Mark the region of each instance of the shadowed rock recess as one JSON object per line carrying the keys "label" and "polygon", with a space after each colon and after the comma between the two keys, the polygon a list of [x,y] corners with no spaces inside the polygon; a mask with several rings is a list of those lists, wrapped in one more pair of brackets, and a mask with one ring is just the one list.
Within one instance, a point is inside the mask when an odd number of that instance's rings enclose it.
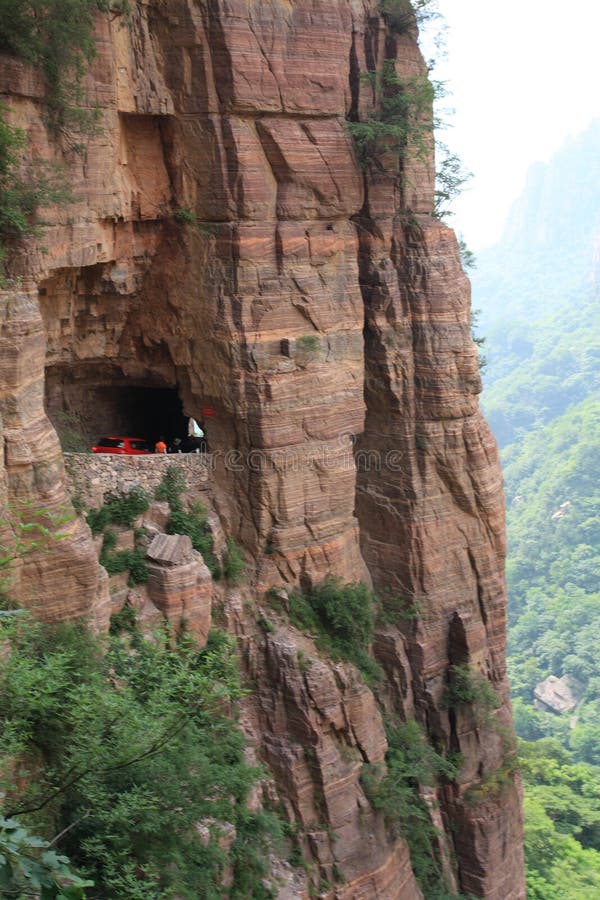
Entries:
{"label": "shadowed rock recess", "polygon": [[[392,831],[364,793],[360,775],[364,764],[382,764],[387,748],[384,712],[401,721],[417,718],[437,752],[463,754],[459,776],[422,791],[440,835],[437,850],[456,892],[501,900],[524,898],[519,792],[512,762],[512,728],[505,669],[504,517],[501,473],[495,443],[478,409],[479,375],[469,325],[469,290],[453,232],[432,217],[434,163],[416,152],[363,173],[356,161],[345,119],[367,117],[374,101],[372,85],[360,75],[392,59],[399,75],[412,78],[427,73],[412,29],[393,35],[373,0],[137,0],[128,25],[116,13],[97,16],[97,55],[85,82],[89,98],[102,109],[102,127],[82,153],[73,152],[69,136],[48,131],[41,78],[15,59],[0,61],[0,93],[7,98],[10,121],[26,131],[30,152],[66,165],[76,202],[43,213],[50,225],[11,253],[8,266],[19,287],[2,290],[0,320],[0,406],[4,453],[1,485],[4,543],[10,541],[11,522],[39,518],[66,536],[20,555],[11,569],[11,590],[50,621],[85,615],[105,630],[111,607],[107,579],[89,530],[80,516],[57,525],[69,503],[59,442],[47,415],[58,409],[108,427],[124,392],[159,390],[178,398],[178,415],[201,417],[202,406],[210,405],[211,503],[222,534],[236,537],[247,559],[247,582],[235,591],[222,588],[223,619],[239,641],[241,663],[253,689],[245,701],[243,726],[292,822],[313,883],[329,884],[322,897],[408,899],[421,897],[401,828]],[[379,595],[401,597],[410,611],[378,631],[372,649],[386,676],[374,693],[351,664],[332,661],[276,612],[268,629],[257,629],[254,609],[269,588],[316,583],[330,575],[371,584]],[[483,715],[469,703],[447,703],[451,672],[467,665],[495,689],[502,706]],[[309,896],[290,882],[281,897]]]}

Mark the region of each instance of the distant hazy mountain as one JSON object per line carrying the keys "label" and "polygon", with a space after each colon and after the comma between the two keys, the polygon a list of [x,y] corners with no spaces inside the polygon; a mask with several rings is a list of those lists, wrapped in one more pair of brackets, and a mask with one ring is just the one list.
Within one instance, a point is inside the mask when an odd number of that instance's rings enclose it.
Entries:
{"label": "distant hazy mountain", "polygon": [[475,308],[481,308],[480,324],[484,332],[510,320],[526,323],[564,304],[579,290],[588,292],[598,277],[598,262],[600,247],[600,120],[595,120],[585,132],[567,142],[548,163],[537,163],[530,169],[524,190],[510,212],[502,238],[498,244],[478,254],[478,265],[472,277]]}

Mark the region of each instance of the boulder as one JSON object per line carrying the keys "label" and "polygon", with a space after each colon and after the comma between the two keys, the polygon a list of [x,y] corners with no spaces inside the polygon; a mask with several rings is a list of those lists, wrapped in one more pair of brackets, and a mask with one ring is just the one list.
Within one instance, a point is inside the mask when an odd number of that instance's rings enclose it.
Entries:
{"label": "boulder", "polygon": [[537,709],[560,713],[571,711],[575,709],[584,693],[585,687],[578,679],[568,673],[560,678],[552,675],[536,685],[534,692],[534,704]]}

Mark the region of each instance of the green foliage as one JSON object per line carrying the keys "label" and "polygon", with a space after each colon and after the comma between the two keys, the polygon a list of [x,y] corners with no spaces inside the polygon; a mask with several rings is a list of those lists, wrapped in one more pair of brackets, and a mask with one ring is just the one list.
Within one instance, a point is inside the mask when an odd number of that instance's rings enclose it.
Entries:
{"label": "green foliage", "polygon": [[528,433],[547,425],[567,411],[569,407],[594,395],[600,385],[600,309],[595,292],[581,291],[566,308],[534,323],[519,315],[496,326],[488,321],[486,325],[488,366],[486,372],[485,410],[501,448],[515,441],[521,442]]}
{"label": "green foliage", "polygon": [[226,550],[223,559],[223,575],[231,584],[236,585],[242,580],[246,565],[242,550],[232,537],[227,539]]}
{"label": "green foliage", "polygon": [[169,533],[183,534],[190,537],[194,549],[201,553],[205,562],[214,578],[218,578],[221,574],[218,562],[213,551],[213,540],[208,528],[206,509],[200,502],[192,503],[189,513],[178,506],[172,511],[168,527]]}
{"label": "green foliage", "polygon": [[[97,108],[86,106],[83,78],[96,52],[94,32],[94,14],[100,11],[129,12],[129,0],[11,0],[0,0],[0,53],[16,56],[40,69],[46,84],[46,106],[51,127],[62,131],[92,133],[97,126],[100,112]],[[68,182],[62,169],[45,160],[34,158],[25,163],[26,138],[23,131],[10,125],[5,116],[6,109],[0,104],[0,267],[5,261],[8,243],[25,235],[38,233],[45,223],[37,217],[38,210],[52,206],[61,208],[73,200]]]}
{"label": "green foliage", "polygon": [[103,506],[97,510],[90,510],[87,516],[87,522],[94,534],[99,534],[111,523],[123,526],[132,527],[136,518],[149,508],[150,496],[143,489],[135,487],[126,493],[110,495]]}
{"label": "green foliage", "polygon": [[533,743],[519,742],[521,769],[525,785],[525,846],[528,896],[541,900],[561,900],[566,897],[580,899],[595,896],[600,888],[600,787],[600,768],[573,762],[573,757],[555,740],[545,739]]}
{"label": "green foliage", "polygon": [[[600,651],[596,640],[600,623],[600,594],[598,590],[600,531],[598,512],[600,504],[600,466],[597,448],[600,441],[600,403],[593,397],[574,405],[546,427],[530,433],[519,445],[514,445],[505,452],[506,489],[509,506],[509,553],[507,572],[510,594],[509,671],[513,690],[518,734],[531,739],[555,735],[574,751],[579,759],[600,765]],[[534,710],[532,706],[534,686],[550,675],[568,674],[575,676],[586,688],[574,728],[569,726],[569,717]]]}
{"label": "green foliage", "polygon": [[543,739],[535,742],[519,741],[519,754],[523,778],[528,787],[528,795],[542,802],[546,813],[550,816],[559,833],[572,835],[585,847],[600,851],[600,768],[574,761],[573,754],[564,749],[560,742],[554,739]]}
{"label": "green foliage", "polygon": [[[251,812],[245,800],[260,773],[245,764],[243,737],[227,712],[235,710],[241,691],[233,643],[226,635],[212,632],[207,647],[201,651],[186,637],[173,649],[169,633],[158,633],[152,641],[121,636],[100,642],[80,626],[70,625],[53,629],[21,620],[1,624],[3,645],[11,647],[2,657],[0,708],[0,772],[5,781],[7,814],[46,834],[61,835],[60,844],[78,869],[95,882],[87,894],[90,900],[177,897],[187,900],[221,896],[220,878],[227,863],[233,864],[234,883],[229,896],[266,898],[271,894],[264,886],[266,843],[278,825],[272,814]],[[235,826],[237,836],[229,854],[218,843],[225,822]],[[198,834],[198,823],[206,823],[207,842]],[[16,764],[19,768],[18,788],[9,773]]]}
{"label": "green foliage", "polygon": [[387,24],[393,34],[403,34],[413,30],[418,23],[426,20],[436,15],[435,0],[399,0],[380,0],[380,9]]}
{"label": "green foliage", "polygon": [[392,152],[402,159],[409,152],[414,153],[419,157],[426,158],[433,148],[432,134],[434,123],[431,110],[435,92],[434,86],[426,75],[406,78],[401,77],[396,73],[394,61],[390,59],[384,61],[380,73],[370,72],[365,78],[378,98],[376,113],[364,121],[347,122],[347,127],[352,138],[359,163],[363,168],[385,171],[384,156]]}
{"label": "green foliage", "polygon": [[399,596],[387,590],[381,595],[377,601],[376,619],[378,624],[383,626],[396,625],[402,622],[409,622],[414,621],[423,616],[423,612],[422,605],[418,599],[414,599],[410,600]]}
{"label": "green foliage", "polygon": [[304,674],[309,671],[312,665],[312,660],[306,654],[302,649],[298,649],[297,654],[297,660],[299,671]]}
{"label": "green foliage", "polygon": [[101,534],[111,521],[109,510],[106,506],[103,506],[98,509],[92,509],[87,513],[86,520],[93,534],[96,535]]}
{"label": "green foliage", "polygon": [[519,770],[519,762],[513,746],[508,745],[508,734],[507,736],[505,750],[498,766],[493,770],[487,773],[477,782],[470,787],[464,796],[469,803],[479,803],[492,797],[498,799],[505,787],[514,787],[514,776]]}
{"label": "green foliage", "polygon": [[[464,269],[474,269],[477,265],[475,254],[471,251],[463,238],[459,235],[458,240],[459,251],[462,265]],[[478,313],[481,311],[476,311],[474,312]]]}
{"label": "green foliage", "polygon": [[44,223],[36,220],[36,214],[39,208],[51,206],[62,206],[72,201],[72,196],[62,170],[43,160],[33,160],[26,165],[22,162],[26,141],[25,134],[21,129],[11,126],[5,117],[6,108],[0,103],[0,267],[2,267],[6,256],[6,246],[9,241],[26,235],[36,233]]}
{"label": "green foliage", "polygon": [[438,835],[425,802],[420,795],[420,787],[435,785],[440,778],[450,782],[455,779],[461,766],[461,759],[449,759],[436,752],[426,739],[422,729],[416,721],[410,720],[405,724],[387,729],[388,749],[385,760],[386,769],[376,766],[364,766],[361,778],[366,794],[374,808],[383,812],[388,827],[394,836],[403,835],[409,846],[413,871],[426,897],[450,896],[445,883],[441,861],[439,857]]}
{"label": "green foliage", "polygon": [[148,509],[151,497],[142,489],[135,487],[126,493],[110,495],[103,507],[97,510],[90,510],[87,515],[87,522],[94,534],[104,534],[102,547],[99,560],[110,576],[127,571],[129,572],[128,583],[130,587],[148,580],[148,568],[146,562],[146,548],[143,540],[144,530],[136,531],[134,548],[114,551],[117,541],[117,533],[108,527],[111,524],[132,528],[137,517]]}
{"label": "green foliage", "polygon": [[155,495],[158,500],[166,500],[169,504],[171,512],[168,527],[168,533],[186,535],[190,537],[194,549],[201,553],[206,564],[215,579],[220,577],[221,573],[219,565],[213,551],[213,541],[208,527],[207,510],[200,502],[194,502],[188,510],[184,506],[180,496],[186,491],[185,480],[180,470],[175,466],[169,466],[160,485],[156,488]]}
{"label": "green foliage", "polygon": [[270,634],[275,633],[276,629],[272,622],[262,615],[257,618],[257,624],[264,634]]}
{"label": "green foliage", "polygon": [[81,416],[76,414],[63,411],[59,411],[53,415],[52,420],[60,441],[63,452],[78,453],[82,453],[89,452],[89,444],[84,433],[83,422]]}
{"label": "green foliage", "polygon": [[[471,309],[470,317],[471,333],[471,338],[477,347],[478,349],[478,365],[480,371],[484,370],[487,364],[486,357],[483,355],[482,350],[486,342],[486,338],[480,335],[477,330],[481,311],[477,309]],[[461,250],[461,260],[463,257],[463,253]],[[464,251],[470,254],[470,251]],[[465,264],[463,259],[463,265]]]}
{"label": "green foliage", "polygon": [[173,213],[173,217],[178,224],[182,226],[190,226],[197,232],[207,237],[214,233],[211,225],[201,222],[193,211],[183,208],[179,208]]}
{"label": "green foliage", "polygon": [[195,226],[198,225],[198,221],[197,217],[195,213],[189,210],[181,208],[176,210],[173,215],[176,221],[180,224],[186,224]]}
{"label": "green foliage", "polygon": [[296,348],[304,352],[313,353],[319,349],[320,344],[319,339],[316,335],[309,334],[298,337],[296,341]]}
{"label": "green foliage", "polygon": [[51,123],[56,127],[76,127],[89,130],[97,120],[97,111],[81,109],[86,100],[82,85],[83,78],[96,54],[94,30],[94,15],[99,11],[106,12],[110,9],[126,13],[130,7],[128,1],[116,2],[109,0],[18,0],[0,0],[0,52],[19,57],[39,68],[45,77],[47,91],[46,100],[51,116]]}
{"label": "green foliage", "polygon": [[111,616],[110,623],[110,635],[118,635],[124,633],[135,634],[137,629],[137,616],[134,608],[126,604],[116,613]]}
{"label": "green foliage", "polygon": [[186,485],[184,477],[181,471],[177,466],[171,465],[167,470],[163,479],[157,487],[155,491],[156,500],[167,501],[172,510],[176,508],[180,505],[180,496],[186,489]]}
{"label": "green foliage", "polygon": [[451,667],[449,675],[449,681],[442,698],[441,704],[444,709],[471,707],[477,718],[488,725],[492,719],[492,711],[499,708],[501,704],[501,700],[487,678],[467,665],[456,665]]}
{"label": "green foliage", "polygon": [[[470,180],[472,174],[464,169],[462,161],[457,154],[453,153],[439,140],[436,144],[436,156],[441,157],[436,169],[436,183],[434,195],[434,216],[440,220],[444,220],[451,215],[450,205],[462,192],[466,183]],[[472,254],[469,255],[467,265],[472,265]]]}
{"label": "green foliage", "polygon": [[93,882],[81,878],[71,869],[68,857],[57,853],[46,839],[33,835],[15,819],[6,819],[0,815],[0,896],[5,897],[16,897],[35,896],[42,900],[82,900],[85,896],[85,888],[93,886]]}
{"label": "green foliage", "polygon": [[111,495],[106,499],[105,506],[109,510],[110,522],[118,525],[132,527],[137,517],[148,510],[150,503],[150,495],[142,489],[137,487],[133,487],[127,493]]}
{"label": "green foliage", "polygon": [[377,600],[366,585],[358,583],[342,584],[340,579],[329,578],[304,592],[296,590],[290,594],[289,599],[291,621],[298,628],[309,633],[316,638],[317,646],[334,658],[347,660],[354,663],[361,671],[368,683],[375,683],[382,677],[381,669],[367,652],[374,634]]}
{"label": "green foliage", "polygon": [[[600,630],[600,518],[599,514],[600,378],[600,309],[597,286],[589,281],[595,253],[600,124],[595,122],[585,133],[569,142],[548,164],[534,167],[500,244],[480,253],[473,289],[486,318],[487,358],[485,409],[502,449],[507,500],[509,616],[508,664],[517,733],[533,743],[519,745],[524,782],[528,897],[543,900],[597,896],[600,865],[597,819],[600,751],[600,654],[597,637]],[[533,707],[535,686],[550,675],[578,677],[586,691],[577,709],[559,715]],[[569,191],[557,188],[569,177]]]}
{"label": "green foliage", "polygon": [[117,574],[128,571],[128,585],[133,586],[144,583],[148,580],[149,571],[146,561],[146,549],[142,546],[138,546],[133,549],[126,549],[112,553],[106,550],[106,538],[99,559],[101,565],[103,565],[109,575]]}
{"label": "green foliage", "polygon": [[[444,84],[430,80],[428,73],[402,78],[396,71],[396,50],[393,45],[387,48],[389,55],[378,70],[372,70],[362,75],[364,89],[371,88],[373,112],[363,121],[358,120],[358,113],[354,110],[347,125],[360,167],[371,173],[382,172],[399,178],[403,173],[405,160],[410,158],[426,162],[435,154],[438,158],[432,215],[442,220],[451,214],[450,206],[471,176],[464,168],[461,159],[438,139],[434,139],[434,132],[444,124],[434,113],[434,102],[445,95]],[[433,0],[380,0],[380,10],[392,35],[411,33],[416,36],[418,23],[439,16]],[[406,209],[407,222],[411,221],[410,211]]]}
{"label": "green foliage", "polygon": [[117,543],[118,537],[117,533],[112,529],[107,529],[104,533],[101,554],[107,554],[114,550]]}
{"label": "green foliage", "polygon": [[68,532],[61,532],[59,528],[75,519],[72,509],[56,512],[43,508],[36,508],[28,500],[11,502],[8,511],[8,517],[3,523],[5,527],[5,535],[10,535],[8,544],[0,544],[0,605],[10,607],[11,602],[7,595],[11,582],[11,564],[16,561],[32,554],[47,552],[54,543],[64,539],[68,536]]}

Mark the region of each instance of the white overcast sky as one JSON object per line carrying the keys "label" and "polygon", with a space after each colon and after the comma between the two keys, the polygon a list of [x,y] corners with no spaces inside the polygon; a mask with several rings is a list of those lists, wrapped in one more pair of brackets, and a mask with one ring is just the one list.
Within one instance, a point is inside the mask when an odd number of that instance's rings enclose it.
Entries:
{"label": "white overcast sky", "polygon": [[569,135],[580,133],[600,112],[600,0],[579,0],[572,4],[559,0],[436,0],[446,23],[446,58],[434,69],[434,77],[446,81],[452,95],[446,103],[456,110],[450,119],[453,126],[441,135],[475,176],[456,205],[450,224],[462,233],[471,249],[481,249],[499,238],[508,209],[521,191],[528,168],[536,160],[548,160]]}

